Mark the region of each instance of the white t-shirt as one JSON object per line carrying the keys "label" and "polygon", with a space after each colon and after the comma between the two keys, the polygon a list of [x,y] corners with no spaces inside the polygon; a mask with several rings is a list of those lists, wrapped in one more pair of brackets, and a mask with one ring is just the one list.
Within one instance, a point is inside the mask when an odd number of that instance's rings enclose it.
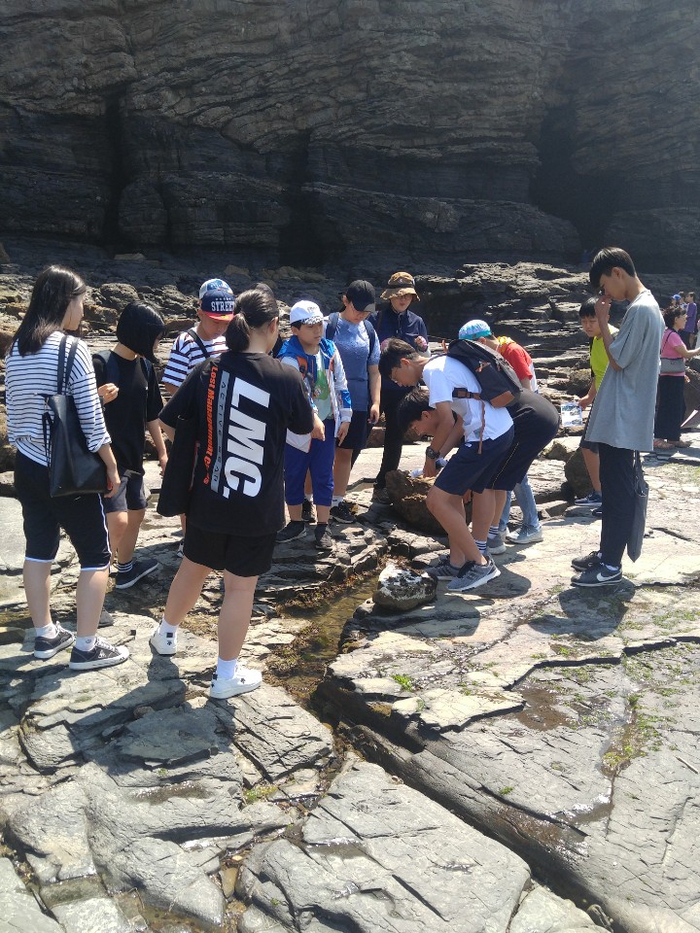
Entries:
{"label": "white t-shirt", "polygon": [[[459,399],[451,397],[453,389],[460,388],[477,393],[481,390],[478,381],[462,362],[445,355],[433,358],[423,369],[423,380],[428,388],[430,406],[434,407],[441,402],[449,402],[453,411],[462,418],[465,441],[478,441],[498,438],[509,430],[513,423],[510,415],[506,408],[494,408],[490,403],[475,399]],[[482,419],[484,424],[482,437]]]}

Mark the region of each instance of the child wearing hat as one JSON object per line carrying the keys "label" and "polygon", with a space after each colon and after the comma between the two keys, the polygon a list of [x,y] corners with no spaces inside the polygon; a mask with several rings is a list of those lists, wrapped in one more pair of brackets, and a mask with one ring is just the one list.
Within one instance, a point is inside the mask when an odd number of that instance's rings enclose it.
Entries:
{"label": "child wearing hat", "polygon": [[171,396],[182,384],[189,373],[197,364],[208,358],[217,356],[226,351],[225,331],[234,314],[234,294],[229,285],[221,279],[210,279],[203,283],[199,291],[199,307],[197,311],[198,322],[194,327],[180,333],[174,342],[163,375],[162,384]]}
{"label": "child wearing hat", "polygon": [[[428,349],[428,335],[425,323],[421,317],[409,308],[411,304],[420,300],[416,291],[414,278],[409,272],[401,271],[393,274],[381,296],[388,304],[369,318],[382,346],[387,339],[397,338],[409,344],[414,351],[423,352]],[[386,487],[386,473],[398,469],[402,451],[403,435],[400,429],[397,415],[399,404],[410,389],[394,384],[390,379],[381,379],[380,407],[385,417],[385,434],[383,455],[379,471],[374,481],[373,500],[383,503],[390,502]]]}
{"label": "child wearing hat", "polygon": [[290,308],[290,326],[293,334],[283,345],[278,356],[283,364],[296,367],[303,376],[313,414],[314,425],[311,433],[302,436],[288,431],[285,449],[285,495],[290,521],[277,535],[278,542],[285,543],[305,536],[306,530],[302,517],[305,477],[310,473],[317,518],[315,533],[315,547],[320,550],[332,550],[333,540],[327,529],[333,493],[333,468],[336,438],[340,443],[346,437],[352,417],[352,406],[342,361],[334,343],[323,336],[323,316],[318,305],[311,301],[301,299]]}

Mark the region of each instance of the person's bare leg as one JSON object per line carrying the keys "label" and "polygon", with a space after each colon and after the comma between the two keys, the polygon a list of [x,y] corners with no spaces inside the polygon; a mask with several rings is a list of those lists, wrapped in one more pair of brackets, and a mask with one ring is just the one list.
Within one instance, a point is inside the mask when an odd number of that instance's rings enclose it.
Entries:
{"label": "person's bare leg", "polygon": [[109,577],[109,567],[97,570],[84,570],[80,572],[76,589],[77,637],[90,637],[96,635],[102,610]]}
{"label": "person's bare leg", "polygon": [[115,558],[120,548],[122,540],[127,529],[128,521],[128,513],[125,511],[107,512],[106,517],[112,561]]}
{"label": "person's bare leg", "polygon": [[353,453],[352,449],[336,448],[335,455],[333,472],[334,486],[333,494],[341,499],[345,497],[352,467],[352,457]]}
{"label": "person's bare leg", "polygon": [[600,475],[600,467],[599,454],[586,448],[582,448],[582,453],[584,460],[594,491],[599,493],[601,492]]}
{"label": "person's bare leg", "polygon": [[[330,512],[330,506],[315,505],[316,509],[317,521],[318,524],[327,524],[329,520]],[[290,518],[291,516],[291,510],[290,512]]]}
{"label": "person's bare leg", "polygon": [[[487,489],[480,493],[473,496],[472,503],[472,530],[473,538],[480,541],[487,541],[488,533],[490,527],[494,521],[496,502],[495,490]],[[501,512],[505,501],[501,498]]]}
{"label": "person's bare leg", "polygon": [[428,492],[427,501],[427,506],[429,510],[443,527],[449,537],[451,554],[453,549],[464,554],[466,560],[481,564],[487,563],[477,547],[464,519],[464,508],[461,496],[457,496],[446,493],[434,485]]}
{"label": "person's bare leg", "polygon": [[199,597],[204,583],[211,570],[206,566],[194,563],[186,557],[183,557],[181,564],[171,584],[164,611],[163,616],[169,626],[178,627],[182,622],[189,611],[193,608]]}
{"label": "person's bare leg", "polygon": [[251,616],[255,590],[259,577],[243,577],[224,571],[225,594],[219,615],[218,626],[218,647],[219,658],[223,660],[233,660],[238,658],[248,630]]}
{"label": "person's bare leg", "polygon": [[44,628],[52,623],[50,611],[50,578],[52,566],[52,561],[42,562],[25,560],[23,567],[23,580],[28,610],[35,628]]}
{"label": "person's bare leg", "polygon": [[127,564],[132,560],[134,553],[141,525],[146,513],[146,508],[138,510],[129,510],[127,513],[127,525],[118,548],[118,559],[121,564]]}

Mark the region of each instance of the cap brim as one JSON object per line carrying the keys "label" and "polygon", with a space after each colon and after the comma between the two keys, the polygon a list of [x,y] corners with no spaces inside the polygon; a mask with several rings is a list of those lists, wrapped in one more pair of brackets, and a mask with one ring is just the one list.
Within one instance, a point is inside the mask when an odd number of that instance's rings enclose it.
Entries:
{"label": "cap brim", "polygon": [[395,289],[387,289],[382,292],[380,297],[384,300],[388,300],[394,297],[400,297],[409,295],[417,301],[421,300],[414,289],[409,287],[400,287]]}
{"label": "cap brim", "polygon": [[221,322],[229,322],[233,320],[234,312],[226,315],[220,315],[209,312],[203,310],[203,313],[212,319]]}

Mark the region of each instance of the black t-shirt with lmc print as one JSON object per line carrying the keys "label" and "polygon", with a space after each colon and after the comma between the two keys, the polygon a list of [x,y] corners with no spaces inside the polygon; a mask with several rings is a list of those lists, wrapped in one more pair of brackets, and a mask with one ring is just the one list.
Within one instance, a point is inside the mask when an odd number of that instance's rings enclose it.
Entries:
{"label": "black t-shirt with lmc print", "polygon": [[226,352],[217,360],[207,360],[194,369],[160,414],[161,420],[173,428],[179,417],[197,416],[199,443],[193,489],[186,520],[201,528],[220,533],[253,537],[274,533],[284,526],[283,466],[287,429],[302,434],[312,431],[313,418],[300,373],[264,354]]}

